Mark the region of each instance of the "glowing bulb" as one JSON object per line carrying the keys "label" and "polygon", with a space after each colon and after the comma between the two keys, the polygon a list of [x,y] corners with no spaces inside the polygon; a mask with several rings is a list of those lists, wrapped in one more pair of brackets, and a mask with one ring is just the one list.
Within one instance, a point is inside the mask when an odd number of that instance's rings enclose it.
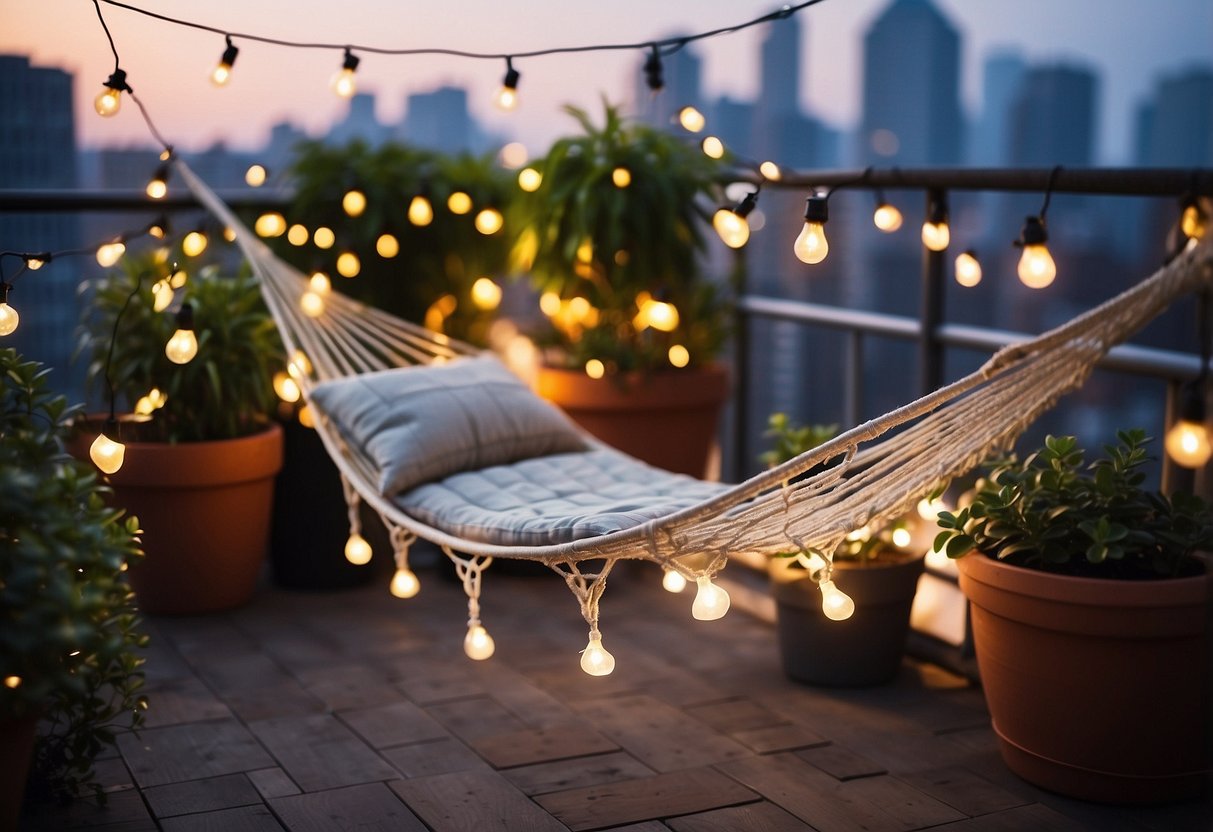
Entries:
{"label": "glowing bulb", "polygon": [[383,258],[388,259],[393,258],[399,254],[399,243],[397,238],[393,235],[389,233],[384,233],[376,240],[376,252]]}
{"label": "glowing bulb", "polygon": [[0,336],[5,336],[10,334],[17,329],[19,322],[19,315],[17,311],[5,301],[0,302]]}
{"label": "glowing bulb", "polygon": [[313,369],[309,359],[303,351],[296,349],[292,355],[287,367],[288,374],[293,378],[298,379],[310,375]]}
{"label": "glowing bulb", "polygon": [[471,197],[466,192],[460,191],[455,191],[448,196],[447,205],[449,210],[453,213],[459,215],[464,215],[471,211],[473,204]]}
{"label": "glowing bulb", "polygon": [[578,262],[588,264],[592,262],[593,258],[593,245],[591,240],[587,238],[582,240],[577,249],[575,255]]}
{"label": "glowing bulb", "polygon": [[1181,231],[1187,238],[1195,240],[1202,239],[1207,231],[1208,217],[1197,202],[1192,202],[1184,207],[1181,217],[1180,226]]}
{"label": "glowing bulb", "polygon": [[552,317],[558,314],[561,308],[561,301],[559,295],[551,291],[547,291],[542,294],[539,299],[539,307],[545,316]]}
{"label": "glowing bulb", "polygon": [[469,658],[479,661],[489,659],[495,651],[494,641],[482,625],[470,625],[464,641],[464,651]]}
{"label": "glowing bulb", "polygon": [[724,146],[721,140],[714,136],[706,136],[701,143],[701,150],[710,158],[719,160],[723,157],[725,150]]}
{"label": "glowing bulb", "polygon": [[316,318],[323,314],[325,306],[323,299],[320,295],[312,291],[307,291],[302,294],[300,300],[300,307],[304,314],[312,318]]}
{"label": "glowing bulb", "polygon": [[684,368],[689,364],[690,358],[690,354],[687,348],[680,344],[674,344],[668,350],[667,355],[671,365],[677,368]]}
{"label": "glowing bulb", "polygon": [[745,245],[750,235],[750,227],[746,218],[738,215],[732,208],[721,208],[713,215],[713,227],[722,241],[731,248],[738,249]]}
{"label": "glowing bulb", "polygon": [[336,261],[336,269],[339,274],[347,278],[352,278],[358,275],[361,269],[360,260],[354,252],[351,251],[341,252]]}
{"label": "glowing bulb", "polygon": [[612,182],[618,188],[622,189],[626,188],[631,184],[632,178],[630,171],[625,167],[620,166],[615,168],[612,172]]}
{"label": "glowing bulb", "polygon": [[346,214],[351,217],[358,217],[365,211],[367,204],[366,195],[357,189],[353,189],[345,193],[342,202],[342,207]]}
{"label": "glowing bulb", "polygon": [[[43,259],[49,255],[45,255],[42,257],[32,256],[26,257],[25,262],[28,269],[32,271],[36,271],[42,268],[46,264],[47,260]],[[148,233],[152,233],[150,229]]]}
{"label": "glowing bulb", "polygon": [[507,68],[501,86],[494,98],[496,106],[503,111],[512,111],[518,104],[517,86],[520,79],[520,72],[513,67],[511,58],[506,57]]}
{"label": "glowing bulb", "polygon": [[166,345],[165,353],[169,360],[177,364],[185,364],[192,360],[197,354],[198,346],[196,335],[192,329],[177,329]]}
{"label": "glowing bulb", "polygon": [[149,416],[154,412],[155,408],[153,401],[149,396],[142,396],[136,402],[134,408],[134,413],[139,416]]}
{"label": "glowing bulb", "polygon": [[481,277],[474,282],[470,292],[474,305],[483,310],[491,310],[498,307],[502,298],[502,288],[488,277]]}
{"label": "glowing bulb", "polygon": [[687,584],[686,578],[680,573],[672,569],[664,570],[662,585],[665,590],[672,593],[681,593],[685,588]]}
{"label": "glowing bulb", "polygon": [[125,251],[125,245],[121,241],[100,245],[96,254],[96,259],[99,265],[106,268],[113,266],[121,258]]}
{"label": "glowing bulb", "polygon": [[110,117],[116,114],[120,110],[121,102],[121,90],[114,89],[107,87],[95,98],[94,105],[95,111],[103,117]]}
{"label": "glowing bulb", "polygon": [[801,566],[811,573],[817,572],[824,568],[828,565],[827,562],[819,553],[811,551],[806,553],[802,551],[796,555],[796,559]]}
{"label": "glowing bulb", "polygon": [[582,670],[592,676],[603,676],[608,675],[615,669],[615,660],[612,654],[604,649],[600,637],[591,637],[588,642],[587,647],[583,650],[580,663]]}
{"label": "glowing bulb", "polygon": [[358,533],[351,533],[345,545],[344,552],[347,561],[355,565],[364,565],[370,562],[372,555],[372,549],[369,543]]}
{"label": "glowing bulb", "polygon": [[313,233],[313,242],[318,248],[325,249],[331,248],[335,242],[335,234],[331,228],[320,226]]}
{"label": "glowing bulb", "polygon": [[414,597],[419,593],[420,583],[417,577],[409,568],[399,568],[395,572],[390,585],[390,592],[395,598],[406,599]]}
{"label": "glowing bulb", "polygon": [[980,263],[977,259],[974,252],[969,249],[957,256],[955,263],[955,278],[958,284],[965,287],[972,287],[978,285],[982,278],[982,271]]}
{"label": "glowing bulb", "polygon": [[1165,447],[1168,454],[1177,464],[1189,468],[1202,468],[1213,456],[1213,450],[1207,429],[1203,423],[1180,418],[1165,436]]}
{"label": "glowing bulb", "polygon": [[163,408],[167,400],[167,395],[158,388],[152,388],[149,392],[147,396],[151,401],[155,409]]}
{"label": "glowing bulb", "polygon": [[706,120],[703,114],[696,108],[692,106],[685,106],[679,112],[679,122],[683,128],[689,132],[697,133],[703,130],[706,124]]}
{"label": "glowing bulb", "polygon": [[276,393],[283,402],[290,403],[298,402],[301,396],[301,391],[298,383],[285,372],[277,372],[273,378],[273,386]]}
{"label": "glowing bulb", "polygon": [[9,675],[4,678],[4,686],[10,689],[14,689],[20,686],[23,681],[21,677],[14,675]]}
{"label": "glowing bulb", "polygon": [[97,437],[90,447],[90,458],[97,467],[106,474],[116,473],[122,466],[124,459],[125,446],[101,433]]}
{"label": "glowing bulb", "polygon": [[822,596],[822,606],[823,614],[831,620],[838,621],[846,620],[852,616],[855,610],[854,601],[847,595],[836,587],[832,580],[824,580],[819,586]]}
{"label": "glowing bulb", "polygon": [[759,168],[761,175],[765,178],[772,181],[780,181],[782,173],[778,165],[772,161],[764,161]]}
{"label": "glowing bulb", "polygon": [[328,294],[331,290],[331,281],[327,274],[318,270],[310,276],[309,282],[309,286],[312,292],[322,296]]}
{"label": "glowing bulb", "polygon": [[502,228],[504,221],[503,216],[500,211],[495,208],[489,207],[480,211],[476,216],[474,222],[476,228],[481,234],[488,235],[494,234]]}
{"label": "glowing bulb", "polygon": [[409,221],[414,225],[420,227],[428,226],[433,221],[433,212],[432,205],[427,197],[419,194],[414,196],[410,202],[407,213]]}
{"label": "glowing bulb", "polygon": [[912,535],[910,531],[902,526],[893,530],[891,537],[894,545],[900,548],[908,547],[912,541]]}
{"label": "glowing bulb", "polygon": [[822,223],[806,221],[794,244],[794,251],[799,260],[807,264],[817,264],[823,261],[828,254],[829,248]]}
{"label": "glowing bulb", "polygon": [[727,613],[730,605],[730,598],[726,591],[712,583],[711,578],[705,575],[697,578],[697,593],[692,608],[692,615],[695,619],[707,621],[719,619]]}
{"label": "glowing bulb", "polygon": [[263,166],[259,164],[253,164],[246,170],[245,177],[246,184],[250,187],[260,187],[266,182],[268,174],[267,169]]}
{"label": "glowing bulb", "polygon": [[499,157],[501,165],[507,169],[514,170],[523,166],[529,158],[529,154],[525,145],[520,142],[511,142],[504,145],[499,152]]}
{"label": "glowing bulb", "polygon": [[225,49],[218,63],[211,74],[211,80],[214,85],[220,87],[225,86],[230,79],[233,66],[239,51],[237,47],[227,37]]}
{"label": "glowing bulb", "polygon": [[146,187],[145,192],[149,198],[158,200],[163,198],[167,195],[168,191],[167,181],[158,170]]}
{"label": "glowing bulb", "polygon": [[351,53],[349,49],[345,49],[342,67],[331,79],[330,86],[337,95],[343,98],[350,98],[355,94],[356,90],[355,72],[361,59]]}
{"label": "glowing bulb", "polygon": [[883,232],[890,233],[897,231],[903,225],[903,217],[900,211],[896,207],[891,204],[882,202],[875,210],[873,217],[873,221],[876,227]]}
{"label": "glowing bulb", "polygon": [[315,427],[315,419],[310,405],[304,405],[298,412],[297,417],[299,424],[304,427],[310,429]]}
{"label": "glowing bulb", "polygon": [[605,374],[605,364],[600,360],[595,358],[587,361],[584,368],[586,374],[589,378],[597,380],[602,378]]}
{"label": "glowing bulb", "polygon": [[1031,288],[1045,288],[1053,282],[1056,276],[1056,265],[1046,245],[1042,244],[1024,244],[1022,254],[1017,267],[1017,273],[1022,283]]}
{"label": "glowing bulb", "polygon": [[638,312],[633,321],[634,326],[639,330],[649,327],[662,331],[671,332],[678,328],[680,317],[677,309],[673,304],[648,298],[642,303]]}
{"label": "glowing bulb", "polygon": [[931,500],[924,498],[917,503],[916,510],[919,516],[923,519],[934,523],[937,519],[939,512],[947,510],[948,506],[940,499]]}
{"label": "glowing bulb", "polygon": [[923,244],[932,251],[940,252],[946,250],[950,242],[950,230],[947,221],[934,222],[928,221],[922,225],[921,237]]}
{"label": "glowing bulb", "polygon": [[206,235],[200,231],[191,231],[182,239],[182,251],[187,256],[194,257],[199,255],[207,248],[208,242]]}
{"label": "glowing bulb", "polygon": [[527,167],[520,171],[518,177],[518,183],[520,188],[526,192],[533,192],[539,189],[542,183],[542,174],[534,168]]}
{"label": "glowing bulb", "polygon": [[285,219],[281,213],[275,212],[267,212],[259,216],[255,222],[254,227],[255,232],[262,237],[278,237],[287,231],[287,224]]}
{"label": "glowing bulb", "polygon": [[176,289],[182,288],[186,283],[188,279],[187,271],[179,269],[171,274],[168,279],[169,285],[171,288]]}

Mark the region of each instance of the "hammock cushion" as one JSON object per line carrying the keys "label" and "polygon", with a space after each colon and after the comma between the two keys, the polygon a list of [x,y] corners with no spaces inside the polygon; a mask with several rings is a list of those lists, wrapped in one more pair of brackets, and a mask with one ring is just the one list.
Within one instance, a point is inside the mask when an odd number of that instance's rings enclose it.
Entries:
{"label": "hammock cushion", "polygon": [[540,457],[505,465],[454,474],[440,481],[422,485],[395,498],[396,505],[413,518],[472,541],[510,546],[540,546],[599,536],[626,529],[690,506],[719,494],[728,487],[657,469],[610,448]]}
{"label": "hammock cushion", "polygon": [[561,411],[536,396],[496,358],[487,356],[457,359],[449,363],[383,370],[323,382],[312,388],[311,399],[337,427],[346,442],[355,445],[377,465],[379,492],[388,497],[415,486],[459,472],[548,454],[586,449],[587,443],[573,423]]}

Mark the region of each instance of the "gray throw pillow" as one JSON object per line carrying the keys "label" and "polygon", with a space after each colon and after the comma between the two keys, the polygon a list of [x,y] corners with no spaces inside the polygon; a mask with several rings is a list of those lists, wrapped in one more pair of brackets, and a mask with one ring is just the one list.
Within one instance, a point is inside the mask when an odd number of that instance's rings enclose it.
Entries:
{"label": "gray throw pillow", "polygon": [[410,367],[362,374],[316,384],[310,399],[335,424],[347,442],[359,447],[379,470],[379,492],[389,497],[422,483],[438,480],[458,472],[514,462],[521,459],[586,449],[587,444],[574,424],[559,410],[537,396],[497,359],[488,355],[437,365]]}

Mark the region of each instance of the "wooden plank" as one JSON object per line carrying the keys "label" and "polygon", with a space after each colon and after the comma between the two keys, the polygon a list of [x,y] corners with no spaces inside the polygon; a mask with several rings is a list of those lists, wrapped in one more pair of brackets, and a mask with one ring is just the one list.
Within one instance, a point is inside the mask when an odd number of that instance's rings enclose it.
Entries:
{"label": "wooden plank", "polygon": [[394,703],[380,706],[342,712],[338,717],[365,739],[372,747],[382,748],[443,738],[449,733],[423,710],[409,701],[399,701]]}
{"label": "wooden plank", "polygon": [[649,821],[641,823],[614,827],[608,832],[669,832],[670,827],[658,821]]}
{"label": "wooden plank", "polygon": [[167,785],[145,789],[143,794],[153,812],[158,818],[230,808],[262,803],[262,797],[243,773]]}
{"label": "wooden plank", "polygon": [[626,753],[618,752],[514,768],[501,772],[505,777],[522,791],[531,796],[545,793],[645,777],[657,773]]}
{"label": "wooden plank", "polygon": [[812,828],[784,810],[767,801],[725,808],[698,814],[669,819],[666,824],[675,832],[737,832],[741,830],[748,832],[813,832]]}
{"label": "wooden plank", "polygon": [[801,725],[790,724],[735,732],[733,737],[757,753],[764,754],[827,745],[830,741],[813,731]]}
{"label": "wooden plank", "polygon": [[968,819],[938,827],[941,832],[1012,832],[1027,830],[1034,832],[1079,832],[1092,829],[1106,830],[1111,829],[1135,830],[1147,828],[1177,832],[1181,829],[1189,829],[1193,832],[1209,828],[1206,826],[1170,826],[1165,823],[1141,825],[1124,820],[1117,822],[1106,816],[1107,820],[1091,825],[1080,823],[1046,806],[1036,803]]}
{"label": "wooden plank", "polygon": [[966,769],[958,767],[945,767],[899,776],[908,784],[946,803],[967,815],[974,816],[1001,811],[1031,802],[998,786]]}
{"label": "wooden plank", "polygon": [[699,721],[670,706],[648,696],[632,696],[604,702],[598,701],[583,704],[582,711],[591,724],[645,764],[658,771],[671,771],[716,763],[748,756],[749,751],[733,740],[718,733]]}
{"label": "wooden plank", "polygon": [[427,708],[428,713],[449,731],[469,743],[477,739],[507,732],[524,730],[526,726],[513,714],[492,698],[479,697],[432,705]]}
{"label": "wooden plank", "polygon": [[542,729],[515,731],[470,740],[471,747],[496,768],[507,768],[608,752],[618,750],[618,745],[583,723],[565,723],[565,724]]}
{"label": "wooden plank", "polygon": [[712,768],[694,768],[636,779],[552,793],[535,797],[536,802],[575,832],[698,812],[758,800],[757,794]]}
{"label": "wooden plank", "polygon": [[270,806],[292,832],[330,832],[334,830],[359,830],[389,832],[426,832],[426,827],[405,804],[382,783],[374,783],[279,798],[270,801]]}
{"label": "wooden plank", "polygon": [[576,714],[564,703],[538,687],[509,667],[486,667],[480,664],[476,669],[485,690],[491,692],[491,696],[531,728],[547,728],[576,720]]}
{"label": "wooden plank", "polygon": [[149,706],[145,716],[144,728],[153,728],[184,723],[229,718],[233,716],[229,708],[211,693],[200,680],[193,675],[164,682],[148,692]]}
{"label": "wooden plank", "polygon": [[248,772],[245,774],[261,796],[266,799],[286,796],[300,793],[300,789],[286,774],[281,768],[271,768]]}
{"label": "wooden plank", "polygon": [[278,683],[267,685],[259,685],[242,689],[229,689],[224,694],[225,701],[240,719],[246,722],[317,714],[325,711],[325,705],[294,680],[288,678]]}
{"label": "wooden plank", "polygon": [[[464,664],[468,661],[463,657],[448,656],[445,660],[433,659],[425,660],[420,657],[411,657],[400,662],[399,678],[394,679],[395,683],[412,701],[423,706],[460,699],[485,695],[486,691],[480,677]],[[459,663],[459,658],[463,658],[463,663]]]}
{"label": "wooden plank", "polygon": [[250,728],[275,757],[280,765],[305,792],[391,779],[397,776],[394,769],[334,716],[325,714],[265,721],[250,724]]}
{"label": "wooden plank", "polygon": [[36,802],[27,799],[22,806],[17,829],[27,832],[60,832],[71,829],[103,829],[107,832],[155,832],[160,829],[137,790],[130,789],[107,795],[106,806],[101,806],[92,798],[81,798],[65,804],[54,802]]}
{"label": "wooden plank", "polygon": [[472,769],[488,769],[487,763],[456,738],[441,739],[383,750],[382,754],[404,778],[427,777],[434,775],[464,771]]}
{"label": "wooden plank", "polygon": [[330,710],[339,711],[372,707],[402,701],[404,697],[395,685],[389,683],[384,673],[364,664],[337,664],[300,671],[295,674],[308,693],[324,703]]}
{"label": "wooden plank", "polygon": [[743,759],[723,764],[717,767],[821,832],[890,832],[920,828],[960,819],[963,815],[950,807],[892,777],[882,776],[842,782],[819,770],[791,753]]}
{"label": "wooden plank", "polygon": [[500,775],[488,769],[459,772],[392,782],[388,784],[434,832],[512,832],[525,829],[529,832],[566,832],[565,827],[539,808]]}
{"label": "wooden plank", "polygon": [[711,726],[722,733],[733,734],[742,731],[767,728],[787,725],[787,720],[780,716],[774,714],[749,699],[737,699],[684,708],[687,713]]}
{"label": "wooden plank", "polygon": [[165,819],[161,821],[163,832],[280,832],[283,828],[274,817],[269,808],[264,805],[257,805],[182,816]]}
{"label": "wooden plank", "polygon": [[192,660],[195,671],[199,677],[222,696],[234,691],[246,691],[253,688],[272,687],[295,682],[276,662],[263,653],[257,652],[232,654],[221,648],[217,648],[212,652],[201,653]]}
{"label": "wooden plank", "polygon": [[220,720],[143,730],[137,735],[124,733],[118,737],[119,748],[137,784],[142,788],[269,767],[275,763],[248,730],[235,720]]}
{"label": "wooden plank", "polygon": [[886,774],[887,770],[880,765],[845,747],[835,744],[831,744],[803,750],[796,752],[798,756],[834,777],[843,781]]}

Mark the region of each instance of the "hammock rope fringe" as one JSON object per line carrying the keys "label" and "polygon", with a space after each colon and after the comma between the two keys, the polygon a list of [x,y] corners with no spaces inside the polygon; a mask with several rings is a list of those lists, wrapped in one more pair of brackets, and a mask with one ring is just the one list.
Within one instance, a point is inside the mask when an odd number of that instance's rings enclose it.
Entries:
{"label": "hammock rope fringe", "polygon": [[[564,576],[594,634],[598,632],[598,605],[611,566],[619,559],[647,559],[690,578],[715,575],[733,551],[772,555],[810,548],[829,553],[855,528],[894,520],[939,486],[973,469],[992,454],[1007,451],[1022,432],[1063,395],[1081,385],[1108,350],[1127,339],[1181,297],[1213,285],[1213,238],[1212,234],[1134,287],[1043,335],[999,349],[979,370],[916,400],[847,431],[796,458],[765,471],[698,504],[621,531],[566,543],[541,546],[501,546],[466,540],[411,518],[378,492],[374,464],[346,444],[322,413],[315,414],[317,431],[349,487],[392,526],[439,545],[463,568],[473,619],[478,620],[479,574],[492,556],[541,561]],[[401,366],[438,363],[479,353],[478,349],[333,292],[324,296],[324,312],[314,319],[301,312],[300,297],[309,290],[308,278],[275,255],[179,158],[173,157],[183,179],[204,206],[235,233],[236,240],[253,269],[289,355],[306,355],[297,378],[306,398],[318,381]],[[588,560],[604,561],[594,575],[582,574],[575,565]]]}

